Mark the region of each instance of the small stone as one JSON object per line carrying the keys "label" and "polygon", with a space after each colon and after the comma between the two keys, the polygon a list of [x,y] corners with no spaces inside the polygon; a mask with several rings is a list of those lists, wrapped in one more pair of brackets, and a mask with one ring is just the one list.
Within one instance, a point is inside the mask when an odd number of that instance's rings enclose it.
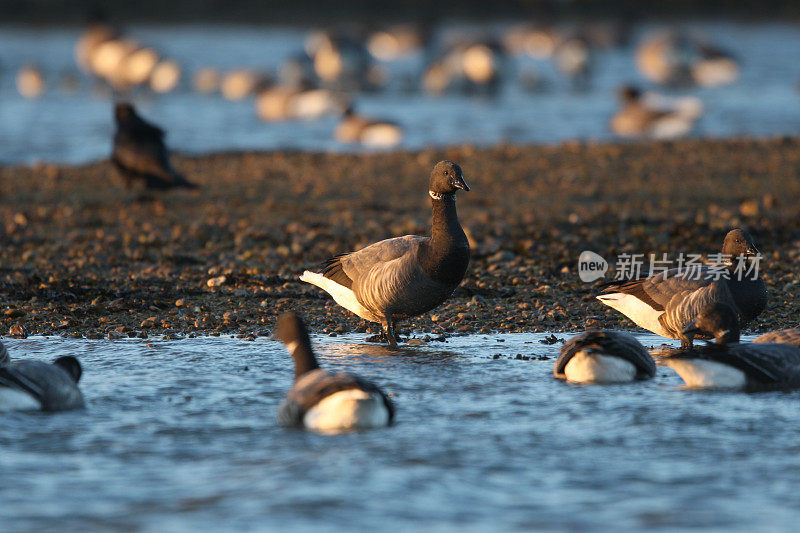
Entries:
{"label": "small stone", "polygon": [[223,275],[218,277],[210,278],[207,282],[207,286],[210,287],[217,287],[223,285],[226,281],[227,277]]}
{"label": "small stone", "polygon": [[27,329],[23,326],[19,324],[13,324],[9,329],[8,334],[13,337],[20,338],[27,338],[28,334]]}
{"label": "small stone", "polygon": [[421,339],[413,338],[415,339],[409,339],[406,343],[406,345],[410,346],[414,346],[425,345],[426,343]]}
{"label": "small stone", "polygon": [[107,338],[110,340],[115,340],[127,338],[127,334],[121,331],[113,330],[112,330],[107,333]]}
{"label": "small stone", "polygon": [[184,307],[186,304],[185,300],[182,298],[175,300],[175,306],[178,307]]}
{"label": "small stone", "polygon": [[149,317],[142,321],[141,325],[139,326],[142,328],[152,328],[156,326],[158,319],[157,317],[153,316],[154,317]]}
{"label": "small stone", "polygon": [[26,312],[20,309],[10,309],[4,312],[5,316],[11,318],[16,318],[21,317],[26,315]]}

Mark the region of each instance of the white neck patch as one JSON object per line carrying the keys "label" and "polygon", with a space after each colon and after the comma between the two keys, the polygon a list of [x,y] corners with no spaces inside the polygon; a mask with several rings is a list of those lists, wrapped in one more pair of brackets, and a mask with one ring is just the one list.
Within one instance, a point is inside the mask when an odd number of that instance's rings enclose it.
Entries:
{"label": "white neck patch", "polygon": [[445,198],[445,196],[451,196],[455,201],[455,194],[440,194],[436,193],[433,191],[429,190],[429,195],[432,199],[437,200],[441,200]]}

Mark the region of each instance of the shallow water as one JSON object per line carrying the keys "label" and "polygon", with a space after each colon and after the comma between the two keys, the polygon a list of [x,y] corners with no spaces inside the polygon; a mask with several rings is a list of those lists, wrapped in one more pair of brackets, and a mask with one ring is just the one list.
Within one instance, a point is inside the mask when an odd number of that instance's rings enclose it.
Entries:
{"label": "shallow water", "polygon": [[[510,61],[502,93],[494,98],[474,98],[450,95],[437,98],[403,90],[398,79],[419,74],[423,61],[422,53],[386,66],[394,79],[383,92],[356,95],[355,103],[364,114],[401,123],[406,133],[401,148],[417,149],[430,145],[553,142],[569,139],[611,139],[607,121],[617,107],[614,91],[621,83],[645,83],[634,66],[634,46],[643,35],[659,26],[641,26],[634,31],[630,47],[598,51],[590,90],[576,93],[551,64],[519,59]],[[176,150],[195,153],[233,149],[298,149],[324,151],[351,151],[358,148],[336,142],[331,136],[338,119],[329,116],[320,120],[266,124],[256,118],[251,99],[231,103],[218,95],[206,96],[191,91],[189,78],[200,67],[210,65],[226,71],[240,66],[273,73],[286,57],[301,49],[307,32],[293,27],[189,26],[128,28],[131,36],[155,47],[184,66],[184,79],[179,89],[167,95],[139,94],[135,99],[145,117],[160,123],[169,133],[168,142]],[[72,53],[79,29],[23,29],[0,26],[0,162],[30,162],[38,160],[75,163],[108,157],[112,130],[110,94],[92,90],[90,81],[83,79],[77,92],[65,92],[58,81],[65,72],[78,73]],[[800,97],[797,86],[800,76],[795,59],[800,55],[800,25],[773,23],[697,23],[685,27],[737,55],[742,65],[739,81],[726,87],[680,91],[701,98],[706,112],[696,128],[696,136],[726,137],[744,135],[797,134],[800,130]],[[50,86],[40,100],[26,100],[17,93],[13,80],[17,70],[28,62],[40,65]],[[517,71],[537,67],[551,88],[540,94],[527,93],[518,81]]]}
{"label": "shallow water", "polygon": [[[274,422],[276,407],[292,381],[290,360],[279,343],[262,338],[252,343],[229,338],[209,338],[174,341],[99,341],[34,338],[4,341],[12,355],[49,359],[65,354],[77,355],[84,365],[83,389],[89,405],[87,410],[51,415],[14,413],[0,416],[0,522],[4,531],[53,530],[130,530],[163,531],[299,529],[338,530],[350,527],[396,530],[494,530],[713,527],[726,530],[789,530],[800,520],[800,416],[797,392],[756,394],[704,393],[681,390],[679,377],[662,366],[653,381],[619,386],[571,386],[551,379],[553,360],[514,360],[516,354],[554,356],[558,347],[540,344],[541,333],[452,337],[448,342],[393,351],[363,341],[363,335],[314,338],[323,367],[357,372],[380,383],[396,399],[398,420],[393,428],[332,436],[278,428]],[[647,346],[662,343],[658,336],[638,335]]]}

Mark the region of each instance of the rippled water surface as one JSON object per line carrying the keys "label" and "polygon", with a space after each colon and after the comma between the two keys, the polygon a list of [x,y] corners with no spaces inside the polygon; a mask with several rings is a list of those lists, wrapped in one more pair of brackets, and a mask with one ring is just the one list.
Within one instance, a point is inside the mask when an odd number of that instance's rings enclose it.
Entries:
{"label": "rippled water surface", "polygon": [[[0,522],[4,531],[55,530],[125,530],[174,531],[369,528],[484,531],[491,530],[712,527],[724,530],[791,530],[800,518],[800,413],[797,393],[733,394],[683,391],[671,369],[660,367],[655,381],[619,386],[571,386],[551,379],[553,360],[517,360],[515,355],[552,357],[558,348],[537,343],[543,334],[460,336],[445,342],[395,351],[363,342],[363,335],[314,338],[323,367],[357,372],[380,383],[396,399],[398,420],[393,428],[332,436],[278,428],[274,422],[277,405],[291,383],[291,361],[278,343],[263,338],[251,343],[229,338],[188,339],[179,341],[100,341],[49,339],[4,340],[13,355],[49,359],[65,354],[76,354],[84,364],[83,389],[88,402],[87,410],[60,414],[4,414],[0,419]],[[659,337],[640,335],[646,345],[661,344]]]}
{"label": "rippled water surface", "polygon": [[[365,115],[397,121],[406,131],[401,148],[417,149],[429,145],[552,142],[568,139],[611,139],[607,122],[617,107],[614,91],[622,83],[644,83],[634,66],[634,45],[657,26],[642,26],[634,30],[630,46],[598,51],[590,90],[576,92],[549,62],[518,59],[511,61],[503,75],[508,80],[495,98],[473,98],[452,95],[434,98],[417,91],[405,91],[403,80],[418,80],[424,61],[423,53],[386,65],[392,80],[384,91],[355,96],[356,105]],[[252,99],[232,103],[219,96],[203,96],[191,90],[190,76],[204,65],[224,70],[250,68],[273,73],[285,59],[302,48],[307,31],[287,28],[222,26],[132,27],[128,29],[131,36],[154,47],[183,64],[184,80],[175,92],[165,95],[139,94],[135,99],[143,115],[159,123],[169,132],[168,143],[177,150],[196,153],[232,149],[296,149],[334,151],[355,149],[331,138],[338,119],[331,116],[320,120],[266,124],[256,118]],[[29,162],[41,160],[73,163],[108,157],[112,132],[110,94],[96,91],[85,78],[75,92],[66,91],[61,81],[66,73],[78,74],[72,51],[80,29],[20,29],[0,26],[0,162]],[[701,98],[706,112],[697,127],[695,135],[722,137],[744,135],[797,134],[800,130],[800,94],[797,89],[800,73],[796,60],[800,52],[800,25],[773,23],[706,23],[689,25],[688,29],[735,54],[742,64],[739,81],[729,86],[680,92]],[[41,66],[49,89],[39,100],[25,100],[15,90],[14,75],[25,63]],[[536,68],[549,86],[543,93],[526,92],[518,81],[518,72]]]}

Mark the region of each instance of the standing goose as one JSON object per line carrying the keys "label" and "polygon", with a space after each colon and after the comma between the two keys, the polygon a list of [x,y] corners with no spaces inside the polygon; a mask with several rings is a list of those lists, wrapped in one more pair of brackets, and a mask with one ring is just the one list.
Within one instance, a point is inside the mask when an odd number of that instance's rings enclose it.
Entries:
{"label": "standing goose", "polygon": [[463,279],[469,262],[470,250],[467,238],[458,220],[454,196],[458,189],[469,191],[460,167],[451,161],[440,161],[431,172],[429,188],[432,206],[432,224],[431,237],[411,235],[384,240],[357,251],[336,256],[325,262],[322,273],[305,271],[299,279],[317,286],[329,293],[337,303],[366,320],[380,323],[389,344],[396,347],[395,322],[400,319],[416,316],[432,310],[448,298]]}
{"label": "standing goose", "polygon": [[[684,347],[692,346],[692,339],[684,337],[683,330],[703,308],[716,302],[724,302],[734,307],[740,319],[740,326],[744,325],[760,314],[766,306],[767,296],[765,282],[759,277],[753,280],[751,275],[741,276],[735,271],[736,262],[729,262],[726,266],[729,279],[718,278],[719,270],[705,265],[694,269],[688,267],[672,269],[643,279],[611,284],[596,298],[625,315],[639,326],[661,336],[681,340]],[[723,255],[733,258],[754,256],[759,253],[750,235],[742,229],[734,229],[726,235],[722,249]]]}
{"label": "standing goose", "polygon": [[638,379],[649,379],[655,375],[655,363],[646,349],[630,334],[620,332],[600,330],[596,331],[587,331],[571,338],[562,347],[554,366],[554,377],[571,382],[607,384],[628,382]]}
{"label": "standing goose", "polygon": [[751,342],[755,343],[773,343],[788,344],[793,346],[800,347],[800,327],[786,329],[768,332],[756,338]]}
{"label": "standing goose", "polygon": [[295,363],[295,374],[293,387],[279,407],[278,420],[281,425],[292,427],[304,427],[320,431],[335,431],[374,428],[392,425],[394,408],[390,399],[375,385],[355,375],[343,373],[331,374],[321,369],[313,353],[307,329],[301,319],[293,313],[286,313],[279,318],[274,335],[285,344]]}
{"label": "standing goose", "polygon": [[195,184],[189,181],[171,167],[168,151],[163,140],[164,131],[142,119],[130,103],[116,103],[115,109],[116,133],[115,131],[111,160],[129,188],[134,180],[143,180],[147,189],[168,189],[180,187],[197,188]]}
{"label": "standing goose", "polygon": [[786,389],[800,386],[800,348],[786,344],[771,343],[739,344],[740,328],[736,311],[727,304],[717,303],[705,308],[685,330],[686,336],[698,333],[713,336],[716,342],[702,347],[678,351],[664,359],[664,363],[677,372],[689,388],[740,390],[754,391],[776,389]]}
{"label": "standing goose", "polygon": [[59,357],[51,364],[40,361],[30,360],[11,361],[4,346],[0,343],[0,411],[25,411],[38,410],[50,412],[80,408],[84,406],[84,399],[77,384],[82,374],[81,366],[77,359],[71,356]]}

